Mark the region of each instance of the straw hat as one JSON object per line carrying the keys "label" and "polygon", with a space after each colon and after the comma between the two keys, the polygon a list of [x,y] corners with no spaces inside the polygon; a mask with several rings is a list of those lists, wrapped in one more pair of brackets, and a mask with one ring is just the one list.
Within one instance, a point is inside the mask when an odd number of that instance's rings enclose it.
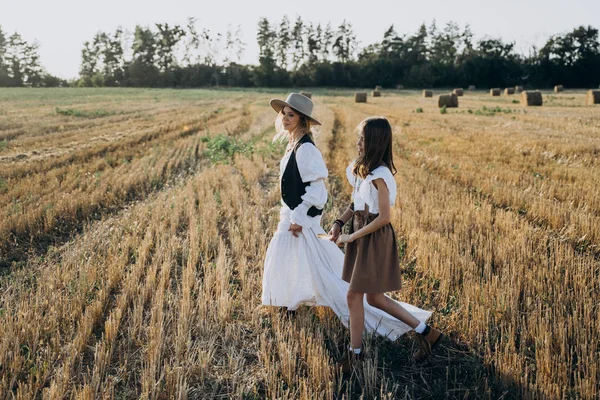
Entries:
{"label": "straw hat", "polygon": [[313,108],[313,103],[311,99],[299,93],[290,93],[285,101],[278,99],[271,99],[270,102],[271,107],[277,112],[280,112],[283,108],[287,106],[304,115],[308,118],[313,125],[321,125],[321,123],[317,120],[311,116]]}

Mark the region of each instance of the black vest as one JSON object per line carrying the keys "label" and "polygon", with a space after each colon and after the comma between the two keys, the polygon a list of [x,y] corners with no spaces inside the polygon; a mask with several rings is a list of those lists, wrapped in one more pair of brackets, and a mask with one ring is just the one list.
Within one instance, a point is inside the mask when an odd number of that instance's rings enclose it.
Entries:
{"label": "black vest", "polygon": [[[304,135],[296,144],[293,150],[281,179],[280,185],[281,189],[281,195],[284,202],[291,210],[295,209],[298,205],[302,203],[302,197],[306,192],[306,187],[310,185],[310,182],[303,182],[301,178],[296,161],[296,151],[302,144],[307,143],[314,146],[314,144],[308,135]],[[312,217],[322,214],[322,210],[312,206],[306,214]]]}

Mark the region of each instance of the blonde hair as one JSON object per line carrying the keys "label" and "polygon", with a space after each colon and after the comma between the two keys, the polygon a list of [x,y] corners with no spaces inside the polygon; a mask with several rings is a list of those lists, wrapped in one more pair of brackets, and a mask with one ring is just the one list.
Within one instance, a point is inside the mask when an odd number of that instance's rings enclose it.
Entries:
{"label": "blonde hair", "polygon": [[[276,133],[272,141],[275,142],[285,142],[288,138],[289,132],[284,129],[282,121],[283,117],[283,108],[278,114],[274,122]],[[292,108],[292,110],[300,116],[299,126],[303,128],[306,133],[314,143],[315,141],[313,131],[314,127],[311,127],[311,123],[310,119],[303,114]]]}

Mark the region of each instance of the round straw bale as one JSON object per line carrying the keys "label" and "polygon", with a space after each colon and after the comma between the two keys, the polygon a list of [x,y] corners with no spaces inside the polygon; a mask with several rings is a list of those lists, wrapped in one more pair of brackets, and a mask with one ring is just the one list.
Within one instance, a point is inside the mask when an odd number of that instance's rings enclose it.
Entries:
{"label": "round straw bale", "polygon": [[600,104],[600,90],[590,90],[587,92],[586,99],[586,104],[589,105]]}
{"label": "round straw bale", "polygon": [[379,85],[376,85],[375,88],[376,91],[381,91],[382,89],[383,88]]}
{"label": "round straw bale", "polygon": [[477,88],[473,85],[469,85],[468,90],[471,91],[475,91],[476,89]]}
{"label": "round straw bale", "polygon": [[453,93],[449,94],[440,95],[438,99],[438,107],[441,108],[445,106],[448,108],[454,108],[458,107],[458,98],[457,94]]}
{"label": "round straw bale", "polygon": [[493,96],[500,96],[501,92],[500,88],[493,88],[491,89],[490,90],[490,95]]}
{"label": "round straw bale", "polygon": [[522,106],[542,106],[543,104],[543,100],[542,93],[539,91],[524,91],[522,92],[521,93],[520,102]]}
{"label": "round straw bale", "polygon": [[504,94],[507,95],[513,95],[515,92],[515,88],[511,87],[507,87],[506,89],[505,87]]}
{"label": "round straw bale", "polygon": [[356,92],[355,95],[355,102],[358,103],[366,103],[367,101],[367,93],[365,92]]}
{"label": "round straw bale", "polygon": [[433,91],[431,90],[423,90],[423,97],[432,97],[433,95]]}
{"label": "round straw bale", "polygon": [[562,92],[564,89],[563,85],[557,85],[554,87],[554,91],[555,93]]}
{"label": "round straw bale", "polygon": [[523,86],[515,86],[515,91],[516,93],[520,93],[523,92],[524,88],[523,90]]}
{"label": "round straw bale", "polygon": [[372,92],[372,96],[375,97],[381,97],[381,91],[379,90],[375,90],[373,91]]}
{"label": "round straw bale", "polygon": [[312,93],[310,92],[300,92],[300,94],[301,94],[311,99],[312,99]]}
{"label": "round straw bale", "polygon": [[398,90],[403,90],[404,88],[405,87],[401,84],[398,84],[397,87]]}
{"label": "round straw bale", "polygon": [[464,91],[463,90],[462,88],[455,88],[452,92],[458,96],[463,96]]}

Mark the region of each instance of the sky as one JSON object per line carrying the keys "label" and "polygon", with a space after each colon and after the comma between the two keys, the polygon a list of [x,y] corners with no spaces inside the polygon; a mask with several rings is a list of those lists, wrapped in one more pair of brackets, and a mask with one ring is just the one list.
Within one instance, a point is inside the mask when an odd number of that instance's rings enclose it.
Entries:
{"label": "sky", "polygon": [[258,47],[256,43],[257,24],[261,16],[278,23],[285,14],[293,21],[299,16],[306,21],[336,27],[344,20],[352,24],[361,48],[380,41],[386,29],[393,24],[398,34],[413,34],[423,22],[429,26],[434,19],[438,28],[442,28],[449,21],[457,22],[462,29],[468,23],[477,40],[487,36],[515,42],[517,51],[526,54],[532,45],[542,46],[551,35],[568,32],[580,25],[591,25],[600,30],[600,0],[503,0],[498,2],[479,0],[437,0],[405,1],[401,0],[367,1],[348,0],[344,1],[308,0],[298,1],[232,0],[228,1],[180,0],[106,0],[95,2],[83,0],[0,0],[0,26],[7,37],[16,31],[28,42],[38,41],[42,64],[49,73],[67,79],[77,77],[81,59],[81,50],[85,41],[91,40],[98,31],[113,32],[120,26],[131,31],[138,25],[152,26],[156,23],[164,23],[185,25],[188,17],[196,17],[199,31],[205,28],[214,33],[225,33],[228,28],[241,28],[242,39],[246,44],[244,53],[240,61],[246,64],[258,64]]}

